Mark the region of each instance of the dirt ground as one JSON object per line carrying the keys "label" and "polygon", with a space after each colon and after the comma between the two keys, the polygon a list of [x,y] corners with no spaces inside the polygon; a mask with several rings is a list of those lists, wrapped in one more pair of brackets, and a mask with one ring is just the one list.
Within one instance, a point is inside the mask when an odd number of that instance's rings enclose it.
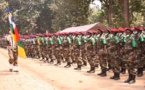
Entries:
{"label": "dirt ground", "polygon": [[113,74],[110,70],[110,72],[107,72],[107,77],[100,77],[96,74],[100,72],[100,69],[96,69],[96,72],[92,74],[85,73],[87,72],[85,71],[89,70],[89,66],[85,67],[81,68],[83,69],[79,71],[74,70],[74,69],[76,66],[76,64],[72,65],[72,67],[70,68],[65,68],[63,67],[67,64],[65,63],[63,63],[63,64],[59,66],[55,66],[54,64],[45,63],[37,59],[32,59],[30,58],[24,59],[20,57],[19,58],[18,62],[19,64],[19,71],[18,73],[14,72],[9,72],[9,67],[7,50],[3,49],[0,49],[0,90],[145,90],[145,71],[143,77],[137,77],[136,83],[131,85],[123,82],[127,79],[128,74],[122,75],[121,73],[121,79],[117,81],[109,79]]}

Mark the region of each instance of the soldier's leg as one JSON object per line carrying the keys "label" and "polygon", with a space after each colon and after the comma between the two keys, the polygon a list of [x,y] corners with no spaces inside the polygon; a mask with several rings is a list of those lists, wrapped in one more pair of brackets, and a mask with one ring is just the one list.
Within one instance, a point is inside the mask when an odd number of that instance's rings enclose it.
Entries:
{"label": "soldier's leg", "polygon": [[115,78],[113,79],[118,80],[120,79],[120,71],[119,60],[117,59],[115,59],[115,66],[114,64],[115,69],[114,67]]}
{"label": "soldier's leg", "polygon": [[108,61],[107,59],[108,65],[107,71],[111,70],[111,62],[112,64],[111,59],[109,54],[108,57]]}
{"label": "soldier's leg", "polygon": [[125,74],[126,72],[125,62],[123,61],[121,61],[121,69],[120,73]]}
{"label": "soldier's leg", "polygon": [[140,59],[141,60],[137,60],[138,64],[137,62],[137,68],[138,66],[137,71],[137,76],[139,77],[143,76],[143,71],[144,61]]}
{"label": "soldier's leg", "polygon": [[83,65],[81,66],[87,66],[87,62],[88,60],[87,56],[88,56],[86,52],[84,53],[82,53],[82,59]]}
{"label": "soldier's leg", "polygon": [[54,63],[55,57],[53,53],[51,53],[50,58],[50,59],[49,63],[52,64]]}
{"label": "soldier's leg", "polygon": [[13,66],[14,58],[12,49],[8,48],[9,61],[10,66],[9,70],[12,71],[13,70]]}
{"label": "soldier's leg", "polygon": [[129,84],[132,84],[136,82],[136,73],[134,65],[132,64],[130,68],[130,72],[128,73],[130,73],[132,78],[131,79],[129,82]]}
{"label": "soldier's leg", "polygon": [[41,58],[41,50],[40,45],[37,46],[38,50],[39,58]]}
{"label": "soldier's leg", "polygon": [[78,56],[77,57],[77,61],[76,59],[77,67],[73,69],[77,70],[81,70],[82,62],[82,57]]}
{"label": "soldier's leg", "polygon": [[76,62],[76,58],[75,51],[73,51],[72,54],[72,64],[75,64]]}
{"label": "soldier's leg", "polygon": [[135,69],[133,65],[134,64],[128,63],[127,62],[127,67],[129,75],[128,74],[128,79],[123,82],[127,83],[132,84],[136,82],[135,80],[136,74]]}
{"label": "soldier's leg", "polygon": [[113,72],[113,76],[110,77],[110,79],[115,79],[116,78],[115,67],[116,66],[115,63],[115,58],[112,56],[110,56],[111,64],[111,68]]}
{"label": "soldier's leg", "polygon": [[107,62],[106,55],[103,55],[102,58],[101,68],[101,72],[100,76],[103,77],[107,76],[106,72],[107,70]]}
{"label": "soldier's leg", "polygon": [[12,71],[13,69],[13,63],[14,59],[13,58],[9,58],[9,62],[10,66],[9,70]]}
{"label": "soldier's leg", "polygon": [[99,55],[99,62],[101,70],[101,72],[97,74],[100,75],[98,76],[102,75],[103,72],[102,71],[103,66],[102,65],[102,58],[103,60],[102,55]]}
{"label": "soldier's leg", "polygon": [[[55,54],[57,61],[56,65],[55,63],[56,66],[61,65],[61,56],[62,58],[61,53],[62,52],[56,51]],[[56,56],[56,54],[57,54],[57,55]]]}
{"label": "soldier's leg", "polygon": [[41,45],[41,51],[42,61],[45,61],[45,57],[46,59],[45,54],[45,46],[43,45]]}
{"label": "soldier's leg", "polygon": [[71,53],[68,53],[67,57],[66,55],[66,59],[67,65],[63,67],[67,68],[71,67],[71,63],[72,61],[71,57]]}
{"label": "soldier's leg", "polygon": [[99,66],[99,57],[100,56],[96,55],[95,66],[97,69]]}
{"label": "soldier's leg", "polygon": [[18,72],[18,53],[17,52],[13,52],[14,59],[13,63],[14,67],[14,72]]}
{"label": "soldier's leg", "polygon": [[86,72],[89,73],[95,73],[95,56],[93,56],[89,55],[88,58],[88,62],[90,66],[90,70]]}

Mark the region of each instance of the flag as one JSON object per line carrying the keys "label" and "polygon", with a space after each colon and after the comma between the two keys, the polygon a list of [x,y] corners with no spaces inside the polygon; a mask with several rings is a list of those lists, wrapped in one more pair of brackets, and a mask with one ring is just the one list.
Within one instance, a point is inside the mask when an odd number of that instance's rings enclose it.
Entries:
{"label": "flag", "polygon": [[10,31],[14,41],[14,43],[18,45],[18,55],[24,58],[26,58],[26,54],[21,41],[20,38],[20,37],[17,26],[16,25],[14,22],[14,20],[10,11],[9,7],[7,7],[8,16]]}

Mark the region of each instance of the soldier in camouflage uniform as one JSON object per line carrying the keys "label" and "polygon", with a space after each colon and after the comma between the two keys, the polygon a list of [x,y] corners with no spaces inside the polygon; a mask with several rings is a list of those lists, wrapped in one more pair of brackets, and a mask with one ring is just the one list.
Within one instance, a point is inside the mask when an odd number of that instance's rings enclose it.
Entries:
{"label": "soldier in camouflage uniform", "polygon": [[[119,37],[121,39],[120,42],[120,49],[121,57],[120,55],[121,59],[123,54],[124,56],[124,51],[123,53],[124,48],[123,50],[125,43],[125,37],[123,37],[124,31],[125,31],[124,28],[120,28],[118,29],[121,34]],[[126,69],[124,60],[121,60],[120,67],[121,65],[121,69],[120,73],[125,74],[126,73]]]}
{"label": "soldier in camouflage uniform", "polygon": [[72,41],[70,37],[69,33],[66,33],[66,38],[64,38],[64,56],[67,63],[68,64],[63,67],[67,68],[71,67],[72,59]]}
{"label": "soldier in camouflage uniform", "polygon": [[110,37],[110,47],[108,48],[108,52],[110,57],[111,63],[111,67],[113,71],[114,75],[115,76],[110,77],[110,79],[119,80],[120,78],[120,65],[119,67],[120,63],[120,58],[119,60],[120,54],[120,40],[118,36],[117,35],[118,31],[116,29],[112,29],[112,31],[111,31],[113,35],[113,36]]}
{"label": "soldier in camouflage uniform", "polygon": [[87,32],[89,33],[90,37],[87,43],[88,43],[88,47],[87,45],[88,49],[87,47],[88,51],[88,55],[87,53],[88,60],[89,65],[90,63],[90,70],[86,72],[89,73],[94,73],[95,72],[95,68],[96,56],[96,41],[94,35],[93,37],[94,32],[92,31]]}
{"label": "soldier in camouflage uniform", "polygon": [[49,46],[50,48],[49,41],[49,37],[52,35],[48,33],[49,34],[45,34],[45,39],[44,37],[45,41],[45,56],[46,60],[43,62],[49,62],[50,56],[49,57],[50,53],[50,49]]}
{"label": "soldier in camouflage uniform", "polygon": [[107,52],[107,43],[108,45],[106,38],[106,33],[103,33],[100,38],[100,42],[98,43],[100,43],[99,48],[99,61],[101,69],[101,73],[98,74],[99,76],[104,77],[108,74],[106,74],[107,70],[107,55],[108,57]]}
{"label": "soldier in camouflage uniform", "polygon": [[77,36],[75,44],[76,42],[75,53],[75,54],[77,66],[77,67],[73,69],[77,70],[81,70],[82,62],[82,42],[81,38],[82,40],[81,36],[82,37],[80,33],[78,32],[75,33]]}
{"label": "soldier in camouflage uniform", "polygon": [[55,34],[55,46],[54,50],[55,48],[54,52],[57,62],[55,65],[57,66],[61,64],[62,56],[62,43],[63,45],[61,37],[59,34]]}
{"label": "soldier in camouflage uniform", "polygon": [[50,36],[52,37],[49,37],[50,50],[50,59],[49,63],[51,64],[54,63],[55,58],[56,59],[54,54],[55,50],[54,45],[55,47],[54,42],[54,35],[54,34]]}
{"label": "soldier in camouflage uniform", "polygon": [[137,43],[136,43],[134,35],[132,33],[134,32],[130,29],[126,29],[123,36],[125,41],[125,43],[123,51],[124,52],[123,59],[126,65],[126,67],[128,70],[129,75],[127,81],[126,79],[125,83],[129,83],[130,84],[135,83],[136,72],[135,69],[134,62],[137,58],[136,51],[137,47]]}
{"label": "soldier in camouflage uniform", "polygon": [[87,66],[87,62],[88,60],[87,55],[88,57],[87,53],[88,49],[87,51],[87,40],[88,42],[87,32],[82,32],[82,36],[83,34],[82,39],[82,51],[81,49],[82,53],[82,64],[83,62],[82,66]]}
{"label": "soldier in camouflage uniform", "polygon": [[135,31],[134,35],[136,36],[136,40],[138,44],[138,47],[136,51],[137,51],[137,58],[136,62],[137,72],[137,76],[139,77],[143,76],[143,67],[144,63],[141,63],[145,60],[143,59],[144,53],[144,40],[142,30],[142,28],[136,27],[135,28],[134,33]]}

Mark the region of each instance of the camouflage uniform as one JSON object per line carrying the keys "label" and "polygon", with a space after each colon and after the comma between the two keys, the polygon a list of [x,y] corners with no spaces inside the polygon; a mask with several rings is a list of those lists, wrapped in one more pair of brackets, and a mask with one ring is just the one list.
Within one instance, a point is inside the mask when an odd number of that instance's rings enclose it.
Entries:
{"label": "camouflage uniform", "polygon": [[67,63],[68,64],[65,66],[63,67],[67,68],[71,67],[72,57],[72,52],[71,54],[72,50],[72,41],[70,37],[71,36],[67,36],[65,39],[64,44],[64,49],[63,53],[64,51],[64,56]]}
{"label": "camouflage uniform", "polygon": [[88,58],[88,62],[90,65],[90,70],[86,72],[90,73],[94,73],[95,72],[95,68],[96,56],[96,45],[95,47],[96,42],[95,38],[92,36],[91,36],[88,42],[88,52],[87,56]]}
{"label": "camouflage uniform", "polygon": [[54,53],[57,60],[57,63],[54,65],[60,65],[61,64],[62,56],[62,40],[60,36],[57,36],[55,42],[56,42],[55,45],[55,49]]}
{"label": "camouflage uniform", "polygon": [[76,46],[75,51],[76,55],[75,53],[76,57],[77,68],[73,68],[76,70],[81,70],[82,62],[82,54],[81,49],[82,51],[82,45],[81,36],[78,36],[76,39]]}
{"label": "camouflage uniform", "polygon": [[50,37],[49,39],[50,47],[50,63],[49,61],[50,64],[53,63],[56,58],[55,59],[54,51],[55,53],[54,48],[54,37]]}
{"label": "camouflage uniform", "polygon": [[108,52],[110,57],[111,63],[111,67],[113,71],[114,74],[115,75],[109,78],[112,79],[119,80],[120,78],[120,68],[119,64],[120,66],[120,61],[119,56],[120,58],[120,52],[119,54],[120,50],[120,41],[118,36],[117,35],[113,35],[115,36],[111,37],[110,46],[108,49]]}
{"label": "camouflage uniform", "polygon": [[[137,44],[133,35],[133,34],[128,35],[130,36],[125,36],[125,39],[126,43],[125,41],[124,51],[123,60],[124,60],[126,64],[126,68],[128,69],[129,76],[127,80],[126,79],[125,83],[130,83],[131,84],[135,82],[136,71],[135,70],[134,62],[137,58],[136,52]],[[130,30],[125,30],[128,31]]]}
{"label": "camouflage uniform", "polygon": [[87,58],[88,54],[87,56],[88,51],[87,53],[88,50],[87,49],[88,47],[87,46],[88,42],[87,44],[88,39],[85,33],[84,34],[82,38],[82,62],[83,62],[82,66],[87,66],[88,56]]}
{"label": "camouflage uniform", "polygon": [[103,77],[106,76],[107,66],[107,55],[108,57],[107,52],[107,42],[106,37],[104,34],[102,38],[101,37],[99,44],[100,42],[99,49],[99,61],[101,69],[101,73],[98,74],[98,75]]}

